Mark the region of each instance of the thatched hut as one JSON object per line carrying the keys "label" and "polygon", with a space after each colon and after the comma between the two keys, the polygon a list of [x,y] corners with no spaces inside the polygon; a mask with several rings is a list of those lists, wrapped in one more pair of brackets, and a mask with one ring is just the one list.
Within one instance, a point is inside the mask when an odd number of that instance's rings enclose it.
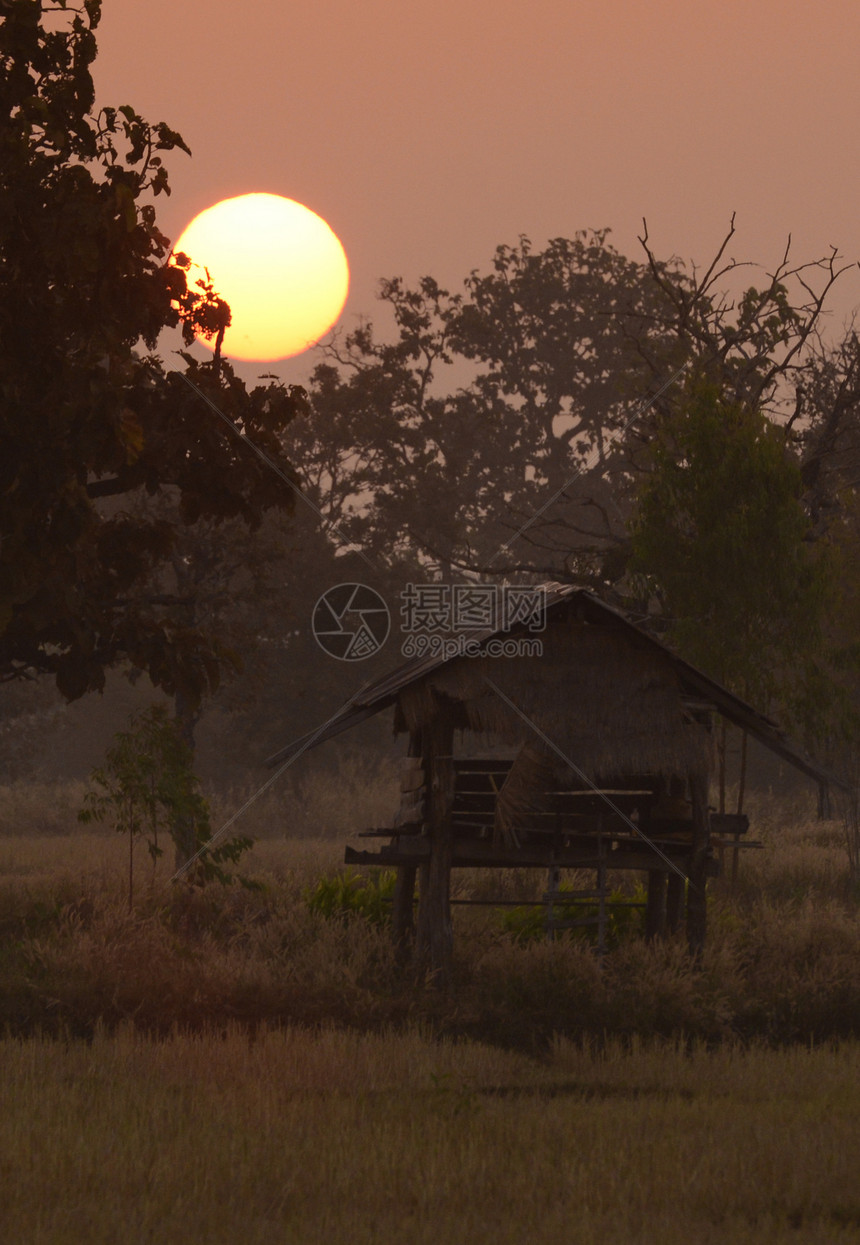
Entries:
{"label": "thatched hut", "polygon": [[[539,656],[527,625],[473,635],[467,654],[416,659],[371,686],[323,729],[294,743],[269,760],[273,766],[393,705],[395,733],[408,733],[409,744],[402,775],[401,808],[390,827],[365,832],[389,841],[374,851],[347,848],[346,861],[396,866],[395,935],[404,945],[410,940],[416,876],[420,875],[416,949],[421,962],[434,969],[445,967],[451,951],[450,874],[454,866],[533,867],[597,870],[595,894],[605,896],[606,870],[633,869],[648,873],[647,928],[653,935],[684,920],[691,949],[701,949],[705,935],[707,877],[715,872],[711,840],[738,842],[748,825],[746,817],[714,814],[708,808],[709,781],[714,762],[712,719],[717,712],[819,783],[833,780],[785,736],[778,726],[683,660],[594,595],[571,587],[547,585]],[[455,735],[482,741],[482,757],[455,756]]]}

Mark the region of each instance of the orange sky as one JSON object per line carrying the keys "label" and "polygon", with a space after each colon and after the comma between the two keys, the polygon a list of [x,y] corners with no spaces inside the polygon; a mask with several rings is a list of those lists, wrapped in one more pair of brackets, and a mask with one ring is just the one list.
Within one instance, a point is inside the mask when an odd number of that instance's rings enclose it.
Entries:
{"label": "orange sky", "polygon": [[[536,245],[581,228],[611,226],[616,247],[635,257],[643,214],[658,253],[709,262],[736,209],[735,257],[775,265],[791,231],[796,259],[811,259],[835,243],[848,261],[860,259],[860,185],[856,149],[860,102],[860,13],[854,0],[729,0],[718,5],[684,0],[408,0],[315,0],[311,5],[220,0],[105,0],[96,73],[100,103],[132,103],[149,121],[164,120],[182,132],[195,157],[175,156],[170,165],[173,195],[160,206],[160,225],[174,239],[194,214],[224,197],[262,190],[298,199],[324,217],[343,241],[353,273],[344,324],[374,311],[378,277],[431,275],[456,288],[472,267],[487,268],[495,246],[527,233]],[[834,301],[836,325],[860,300],[860,272],[853,270]],[[302,380],[308,369],[308,356],[277,366],[284,380]]]}

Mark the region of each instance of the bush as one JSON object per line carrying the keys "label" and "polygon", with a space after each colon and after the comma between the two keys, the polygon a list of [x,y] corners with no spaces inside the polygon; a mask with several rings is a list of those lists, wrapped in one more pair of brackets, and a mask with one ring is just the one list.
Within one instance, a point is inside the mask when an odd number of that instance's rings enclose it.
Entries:
{"label": "bush", "polygon": [[[631,904],[645,902],[646,894],[644,886],[638,882],[632,893],[616,887],[607,897],[606,947],[614,948],[627,939],[641,935],[643,924],[643,911]],[[502,929],[513,936],[517,944],[524,945],[547,936],[547,915],[545,906],[523,905],[500,913]],[[594,901],[579,901],[554,905],[554,918],[562,922],[590,920],[596,923],[558,930],[557,934],[581,939],[594,946],[598,940],[598,904]],[[572,883],[562,882],[558,891],[569,892],[575,889]]]}
{"label": "bush", "polygon": [[379,871],[367,878],[348,870],[341,873],[324,877],[313,887],[305,889],[304,896],[310,910],[329,919],[346,919],[358,915],[375,926],[385,926],[391,923],[392,909],[391,905],[396,879],[395,871]]}

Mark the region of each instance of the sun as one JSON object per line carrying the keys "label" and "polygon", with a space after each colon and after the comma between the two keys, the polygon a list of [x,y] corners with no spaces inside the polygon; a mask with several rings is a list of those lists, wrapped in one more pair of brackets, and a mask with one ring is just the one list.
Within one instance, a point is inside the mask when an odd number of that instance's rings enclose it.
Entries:
{"label": "sun", "polygon": [[[312,210],[289,198],[263,193],[252,193],[224,200],[201,212],[185,229],[174,248],[174,254],[185,253],[193,263],[188,275],[189,287],[208,268],[216,292],[228,302],[233,318],[222,345],[224,354],[239,360],[272,361],[298,355],[313,345],[338,321],[349,289],[349,269],[343,246],[328,224]],[[201,343],[213,350],[215,345],[198,336]]]}

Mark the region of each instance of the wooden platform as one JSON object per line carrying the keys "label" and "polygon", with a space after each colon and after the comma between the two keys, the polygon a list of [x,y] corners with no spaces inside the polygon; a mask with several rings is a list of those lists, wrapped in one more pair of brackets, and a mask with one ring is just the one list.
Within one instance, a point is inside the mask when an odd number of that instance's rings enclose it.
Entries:
{"label": "wooden platform", "polygon": [[[682,800],[669,801],[659,792],[659,782],[650,776],[611,784],[597,791],[586,787],[554,790],[544,793],[545,810],[530,814],[526,823],[516,828],[517,846],[498,843],[494,825],[497,795],[510,769],[511,761],[454,759],[455,783],[450,815],[453,832],[452,867],[551,868],[585,869],[596,867],[600,857],[609,869],[672,873],[678,870],[687,874],[693,836],[692,814],[686,811]],[[393,866],[417,866],[429,860],[430,849],[423,822],[425,795],[422,772],[417,757],[404,760],[401,810],[394,826],[364,830],[359,837],[389,840],[374,851],[346,847],[345,863]],[[734,846],[749,828],[746,816],[711,814],[711,829],[719,846]],[[713,877],[719,872],[718,862],[711,860],[707,871]]]}

